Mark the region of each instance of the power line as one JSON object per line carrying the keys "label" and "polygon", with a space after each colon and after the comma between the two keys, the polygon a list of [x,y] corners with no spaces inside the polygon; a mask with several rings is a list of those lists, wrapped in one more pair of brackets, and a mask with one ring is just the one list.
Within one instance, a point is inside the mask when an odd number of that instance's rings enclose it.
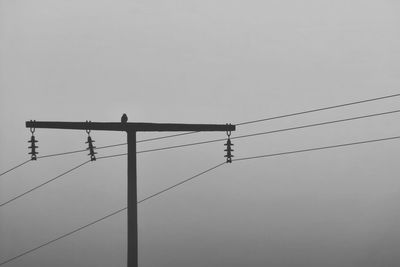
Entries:
{"label": "power line", "polygon": [[[152,138],[145,139],[139,140],[135,143],[139,143],[152,141],[169,138],[186,135],[197,133],[199,132],[187,132],[185,133],[177,134],[164,136]],[[88,150],[84,149],[79,149],[81,150],[77,150],[71,151],[58,153],[39,156],[36,158],[43,158],[57,156],[65,155],[70,154],[84,152]],[[121,143],[115,144],[102,146],[96,147],[97,150],[102,149],[114,147],[123,146],[127,145],[126,141],[125,143]]]}
{"label": "power line", "polygon": [[[233,161],[241,161],[254,159],[261,158],[272,157],[305,152],[327,149],[349,146],[357,145],[376,142],[392,140],[400,138],[400,136],[395,136],[393,137],[384,138],[378,139],[368,140],[356,142],[341,144],[328,146],[312,148],[307,149],[290,151],[278,153],[270,154],[248,157],[238,158]],[[1,263],[0,262],[0,266],[15,260],[39,249],[50,244],[84,229],[99,222],[117,214],[127,209],[127,206],[92,222],[63,235],[41,245],[20,254]],[[137,202],[139,204],[149,199],[157,196],[176,187],[193,179],[199,176],[217,168],[225,164],[225,162],[219,164],[200,173],[178,183],[141,200]]]}
{"label": "power line", "polygon": [[189,132],[177,134],[170,135],[158,137],[145,139],[137,141],[137,143],[152,141],[157,140],[168,138],[176,137],[179,136],[188,135],[196,133],[198,133],[198,131],[192,131],[194,132]]}
{"label": "power line", "polygon": [[[314,127],[343,122],[368,118],[398,113],[400,112],[400,110],[395,110],[391,111],[383,112],[379,113],[375,113],[361,116],[347,118],[343,119],[328,121],[317,123],[302,125],[299,126],[280,129],[250,134],[233,137],[230,139],[238,139],[250,137],[270,134],[282,132],[295,130]],[[198,145],[211,143],[218,142],[226,141],[226,138],[221,138],[219,139],[215,139],[185,144],[164,147],[139,151],[137,152],[138,154],[165,150]],[[111,157],[122,156],[128,153],[121,153],[123,154],[112,155]],[[106,158],[111,156],[106,156],[104,157],[97,157],[100,158]],[[51,155],[41,156],[44,157],[53,156]],[[81,151],[76,151],[71,153],[79,152],[83,152]],[[55,155],[59,155],[64,153],[54,154]],[[104,148],[103,146],[99,148]],[[122,144],[117,144],[120,145]],[[85,151],[87,150],[82,150]],[[37,157],[40,158],[42,157]]]}
{"label": "power line", "polygon": [[[272,117],[250,121],[239,123],[235,125],[243,125],[265,121],[293,116],[315,112],[342,107],[369,102],[395,97],[400,96],[399,94],[390,95],[369,99],[321,108]],[[276,156],[320,150],[370,143],[375,142],[391,140],[400,138],[400,136],[393,137],[371,140],[321,147],[299,150],[249,157],[235,159],[234,161],[239,161]],[[14,260],[30,253],[38,249],[70,235],[94,224],[119,213],[127,209],[128,208],[123,208],[75,230],[50,241],[35,248],[27,251],[1,263],[0,265],[3,265]],[[319,123],[294,127],[266,132],[234,137],[231,139],[236,139],[258,135],[292,130],[346,121],[398,112],[400,111],[393,111],[379,114],[374,114],[346,119]],[[138,204],[149,199],[157,196],[195,178],[216,168],[226,163],[224,162],[213,167],[201,173],[191,177],[179,183],[169,187],[142,200],[138,202]],[[87,161],[42,184],[0,205],[0,207],[15,200],[20,197],[27,194],[64,175],[80,167],[89,162]],[[215,139],[217,140],[212,140],[163,148],[137,152],[140,153],[168,149],[192,145],[210,143],[224,140],[226,139]],[[196,131],[174,135],[152,138],[139,141],[136,143],[155,140],[196,133]],[[70,154],[87,151],[85,149],[73,151],[41,156],[40,158]],[[0,174],[1,176],[29,162],[31,160],[28,160]],[[97,147],[99,149],[126,145],[126,143]],[[124,154],[116,154],[118,155],[113,155],[101,157],[99,158],[108,158],[126,155]]]}
{"label": "power line", "polygon": [[[186,135],[197,133],[199,132],[185,132],[187,133],[183,133],[170,135],[158,137],[145,139],[139,140],[135,143],[139,143],[152,141],[169,138]],[[36,158],[44,158],[58,156],[70,154],[78,153],[87,151],[87,149],[79,149],[81,150],[77,150],[71,151],[58,153],[39,156]],[[114,147],[123,146],[127,145],[126,141],[125,143],[121,143],[115,144],[102,146],[96,147],[97,150],[102,149]]]}
{"label": "power line", "polygon": [[[4,206],[14,201],[27,194],[32,192],[49,183],[56,180],[61,177],[77,169],[90,162],[92,161],[88,160],[81,164],[68,170],[65,172],[41,184],[40,184],[29,190],[24,192],[1,204],[0,203],[0,207]],[[117,154],[105,156],[97,157],[97,160],[102,159],[112,158],[127,155],[127,153],[123,153],[121,154]]]}
{"label": "power line", "polygon": [[[24,192],[1,204],[0,203],[0,207],[4,206],[38,189],[51,182],[56,180],[61,177],[77,169],[90,162],[92,162],[89,160],[82,163],[51,179],[41,184],[40,184],[29,190]],[[218,165],[200,173],[188,179],[173,186],[144,199],[139,202],[140,203],[155,196],[160,194],[173,188],[188,181],[193,179],[218,167],[222,165],[223,165],[223,163]],[[124,153],[120,154],[116,154],[107,156],[97,157],[98,161],[100,159],[104,159],[118,157],[127,155],[127,153]]]}
{"label": "power line", "polygon": [[391,111],[379,113],[370,114],[361,116],[354,117],[343,119],[328,121],[318,123],[302,125],[294,127],[287,128],[275,130],[264,132],[257,133],[239,136],[237,137],[231,137],[231,139],[235,139],[249,137],[261,135],[269,134],[288,131],[301,129],[320,126],[325,125],[356,120],[368,118],[385,115],[392,114],[400,112],[400,110],[393,110],[395,111]]}
{"label": "power line", "polygon": [[[337,123],[368,118],[386,115],[392,114],[400,112],[400,109],[391,111],[376,113],[360,116],[343,119],[303,125],[275,130],[244,135],[233,137],[230,139],[237,139],[250,137],[269,134],[282,132],[301,129],[319,126]],[[225,137],[221,139],[216,139],[197,142],[179,145],[165,147],[139,151],[136,153],[145,153],[178,148],[198,145],[211,143],[225,141]],[[83,150],[78,150],[46,155],[40,156],[37,158],[43,158],[63,155],[82,152],[88,151],[85,149],[81,149]],[[32,160],[28,160],[0,174],[1,176],[17,168],[22,166]],[[117,144],[99,147],[96,149],[101,149],[118,146],[126,145],[126,142],[121,144]],[[122,156],[128,153],[123,153],[115,155],[99,157],[97,159]],[[191,133],[197,133],[195,132],[188,132],[188,133],[166,136],[162,137],[164,138],[190,134]],[[150,139],[145,139],[137,142],[142,142],[154,140],[154,138]]]}
{"label": "power line", "polygon": [[[70,154],[79,153],[89,151],[86,149],[79,149],[81,150],[77,150],[71,151],[58,153],[43,155],[44,156],[39,156],[37,157],[38,159],[43,158],[58,156],[60,156]],[[128,143],[121,143],[117,144],[109,145],[104,146],[96,147],[96,150],[108,148],[120,146],[123,146],[127,144]]]}
{"label": "power line", "polygon": [[[292,113],[261,119],[237,123],[236,126],[238,126],[260,122],[265,121],[283,118],[305,114],[310,113],[343,107],[353,105],[376,101],[396,97],[400,96],[400,94],[393,94],[390,95],[368,99],[351,102],[337,105],[329,106],[321,108],[313,109]],[[170,135],[152,138],[140,140],[136,142],[138,143],[152,141],[180,136],[193,134],[199,132],[187,132],[183,133]],[[40,156],[37,158],[43,158],[70,154],[83,152],[87,151],[84,149],[66,152],[52,154]],[[97,147],[97,149],[101,149],[114,147],[126,145],[128,143],[122,143],[116,144]],[[217,139],[219,140],[214,140],[202,142],[194,143],[193,145],[222,141],[222,139]],[[161,150],[165,149],[156,149],[154,150],[145,151],[148,152]],[[368,115],[365,117],[380,116],[378,115]],[[387,113],[387,114],[397,112],[397,111]],[[323,123],[318,125],[328,124],[327,123]],[[189,144],[182,146],[191,146]],[[6,172],[0,175],[0,176],[8,172],[7,170]],[[306,128],[305,126],[300,128]],[[379,115],[384,115],[383,113]],[[311,125],[307,127],[312,127]],[[170,147],[175,149],[175,147]],[[177,147],[181,146],[176,146]]]}
{"label": "power line", "polygon": [[260,158],[272,157],[286,155],[290,154],[301,153],[320,150],[337,148],[342,147],[372,143],[376,142],[387,141],[396,139],[400,139],[400,136],[396,136],[392,137],[378,139],[368,140],[356,142],[340,144],[328,146],[319,147],[306,149],[290,151],[278,153],[262,155],[247,157],[239,158],[232,160],[235,161],[239,161],[255,159]]}
{"label": "power line", "polygon": [[0,203],[0,207],[1,207],[10,203],[22,197],[23,196],[36,190],[51,182],[56,180],[61,177],[77,169],[90,162],[90,160],[88,160],[76,166],[49,180],[36,186],[25,192],[16,196],[9,200],[1,204]]}
{"label": "power line", "polygon": [[204,171],[189,178],[180,182],[165,189],[147,197],[139,201],[138,204],[143,202],[147,200],[157,196],[176,187],[185,183],[196,178],[221,166],[225,164],[226,164],[226,161]]}
{"label": "power line", "polygon": [[35,251],[41,248],[57,241],[61,239],[69,236],[88,227],[106,219],[119,213],[127,209],[126,206],[125,208],[118,210],[107,215],[90,223],[76,229],[70,232],[60,236],[54,239],[34,248],[26,251],[20,254],[5,261],[0,263],[0,266],[15,260]]}
{"label": "power line", "polygon": [[[357,145],[376,142],[385,141],[396,139],[400,139],[400,136],[391,137],[378,139],[355,142],[328,146],[312,148],[285,152],[270,154],[249,157],[233,159],[236,161],[246,160],[259,158],[272,157],[291,154],[307,152],[319,150],[329,149],[348,146]],[[56,177],[49,180],[21,194],[1,204],[0,203],[0,207],[1,207],[29,193],[45,185],[78,168],[91,161],[87,161],[61,174]],[[102,157],[98,157],[98,159],[103,159],[124,156],[128,153],[122,153],[120,154],[116,154]],[[180,184],[175,185],[170,188],[168,188],[161,192],[155,194],[154,196],[159,195],[161,193],[169,190],[175,187]],[[212,168],[201,173],[200,175],[214,169],[218,167],[222,164]],[[187,179],[188,181],[199,176],[199,174]],[[149,152],[147,151],[140,151],[136,153]],[[168,149],[173,147],[165,148],[163,149]],[[148,198],[154,197],[152,195]],[[174,146],[174,148],[178,146]],[[185,181],[181,183],[183,183],[187,181]]]}
{"label": "power line", "polygon": [[[60,236],[34,248],[26,251],[5,261],[0,263],[0,266],[15,260],[35,251],[43,247],[51,244],[59,240],[67,237],[75,233],[95,224],[106,219],[115,215],[127,209],[127,207],[124,207],[105,216],[89,223],[74,230]],[[180,185],[198,177],[219,167],[225,164],[225,162],[222,163],[217,165],[213,167],[199,173],[191,177],[176,184],[156,193],[137,202],[137,204],[139,204],[147,200],[155,197]]]}
{"label": "power line", "polygon": [[[88,151],[85,149],[80,149],[82,150],[77,150],[65,152],[57,153],[53,154],[49,154],[37,157],[38,159],[43,158],[58,156],[83,152]],[[18,168],[31,161],[31,159],[29,159],[14,167],[0,174],[0,176],[1,176],[13,170]],[[128,143],[124,143],[122,144],[117,144],[98,147],[95,149],[101,149],[113,147],[118,146],[125,145]],[[103,157],[97,157],[100,158],[105,158]],[[143,141],[145,141],[144,139]]]}
{"label": "power line", "polygon": [[7,173],[20,167],[31,161],[31,159],[27,160],[15,166],[0,174],[0,176],[1,176]]}
{"label": "power line", "polygon": [[[400,112],[400,110],[390,111],[386,112],[370,114],[366,115],[331,121],[327,121],[318,123],[302,125],[294,127],[280,129],[250,134],[232,137],[230,139],[238,139],[256,136],[276,133],[295,130],[313,127],[343,122],[368,118],[385,115],[396,113]],[[216,139],[203,141],[179,145],[165,147],[139,151],[136,153],[144,153],[171,149],[185,147],[198,145],[212,143],[217,142],[226,141],[226,138],[222,138],[220,139]]]}
{"label": "power line", "polygon": [[98,159],[102,159],[111,158],[123,156],[127,155],[127,153],[122,153],[120,154],[115,154],[106,156],[102,156],[96,158]]}
{"label": "power line", "polygon": [[[18,199],[23,196],[36,190],[49,183],[54,181],[71,172],[77,169],[90,162],[92,161],[90,160],[88,160],[76,166],[49,180],[40,184],[29,190],[24,192],[1,204],[0,203],[0,207],[1,207],[10,203]],[[100,159],[103,159],[117,157],[125,155],[127,155],[127,153],[123,153],[125,154],[119,154],[111,155],[107,156],[97,157],[98,161]]]}
{"label": "power line", "polygon": [[58,153],[45,155],[41,156],[37,156],[38,159],[43,158],[58,156],[77,153],[88,151],[85,149],[80,149],[82,150],[78,150],[65,152]]}
{"label": "power line", "polygon": [[[368,99],[342,104],[320,108],[307,110],[299,112],[286,114],[257,120],[243,122],[235,124],[238,126],[265,121],[294,116],[315,112],[337,108],[342,107],[364,103],[380,100],[396,97],[400,96],[400,94],[394,94],[385,96]],[[310,127],[343,121],[347,121],[353,119],[357,119],[370,117],[377,116],[398,112],[399,111],[392,111],[379,114],[374,114],[342,120],[335,121],[323,123],[313,124],[312,125],[295,127],[279,130],[261,133],[258,133],[244,136],[234,137],[232,139],[254,136],[259,135],[285,131]],[[156,151],[175,148],[208,143],[223,141],[225,139],[217,139],[213,140],[188,144],[157,149],[153,149],[145,151],[139,152],[142,153]],[[185,133],[164,136],[140,140],[137,143],[157,140],[192,134],[196,133],[198,132],[189,132]],[[50,154],[37,157],[42,158],[58,156],[76,153],[85,152],[87,149],[82,149],[73,151]],[[114,147],[126,145],[128,143],[121,143],[117,144],[109,145],[97,147],[97,149],[101,149]],[[1,176],[25,164],[31,160],[28,160],[0,174]]]}
{"label": "power line", "polygon": [[[368,99],[342,104],[320,108],[307,110],[299,112],[286,114],[267,118],[237,123],[236,126],[244,125],[253,123],[282,118],[288,117],[305,114],[315,112],[332,109],[342,107],[359,104],[364,103],[380,100],[396,97],[400,96],[400,92],[399,94],[395,94],[379,97]],[[193,134],[199,132],[195,131],[193,132],[189,132],[183,133],[164,136],[152,138],[145,139],[137,141],[137,143],[152,141],[180,136]],[[47,155],[41,156],[37,158],[42,158],[62,155],[83,152],[87,150],[83,149],[82,150],[78,150]],[[97,149],[109,148],[112,147],[123,146],[127,144],[126,142],[122,143],[97,147]],[[393,111],[388,113],[394,113]]]}
{"label": "power line", "polygon": [[299,112],[291,113],[288,114],[271,117],[256,120],[248,121],[236,124],[236,126],[244,125],[249,124],[278,119],[283,118],[300,115],[310,113],[322,111],[342,107],[354,105],[364,103],[371,102],[379,100],[391,98],[400,96],[400,92],[399,94],[395,94],[379,97],[368,99],[351,102],[343,104],[336,105],[330,106],[314,109],[307,110]]}

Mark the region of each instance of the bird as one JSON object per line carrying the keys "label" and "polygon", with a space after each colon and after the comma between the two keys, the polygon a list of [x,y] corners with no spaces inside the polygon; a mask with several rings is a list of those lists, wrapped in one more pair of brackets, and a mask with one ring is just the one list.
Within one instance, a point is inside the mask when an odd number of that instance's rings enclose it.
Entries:
{"label": "bird", "polygon": [[121,118],[121,123],[127,123],[128,119],[127,115],[124,113]]}

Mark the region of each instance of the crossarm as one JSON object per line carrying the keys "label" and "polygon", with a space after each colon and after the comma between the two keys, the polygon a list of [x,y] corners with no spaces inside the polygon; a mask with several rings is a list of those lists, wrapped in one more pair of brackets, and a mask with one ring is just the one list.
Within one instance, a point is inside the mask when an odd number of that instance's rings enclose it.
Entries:
{"label": "crossarm", "polygon": [[235,125],[221,124],[190,124],[168,123],[131,123],[109,122],[65,122],[43,121],[26,121],[26,128],[37,128],[60,129],[85,130],[94,130],[117,131],[235,131]]}

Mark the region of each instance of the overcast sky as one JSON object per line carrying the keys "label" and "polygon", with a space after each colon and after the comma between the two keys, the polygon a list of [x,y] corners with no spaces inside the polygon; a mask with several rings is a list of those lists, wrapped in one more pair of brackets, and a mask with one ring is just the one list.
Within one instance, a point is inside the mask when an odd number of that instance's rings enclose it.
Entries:
{"label": "overcast sky", "polygon": [[[206,0],[137,1],[85,0],[0,0],[0,172],[27,160],[29,131],[24,124],[26,120],[91,121],[119,121],[124,111],[132,122],[235,123],[386,95],[400,93],[400,2],[393,0],[276,0],[272,1]],[[400,266],[400,219],[399,140],[373,144],[240,162],[225,165],[195,180],[139,205],[139,263],[141,267],[172,266],[176,267],[265,266],[349,267]],[[0,262],[41,244],[126,206],[126,156],[92,162],[36,191],[0,208]],[[6,265],[12,267],[126,266],[126,213],[123,212]],[[400,135],[399,114],[238,140],[234,141],[236,158]],[[223,142],[138,155],[138,199],[143,198],[224,161]],[[87,160],[86,153],[37,160],[0,177],[0,204],[5,201]],[[399,97],[377,102],[239,127],[233,136],[399,109]],[[37,129],[35,133],[39,143],[39,155],[84,149],[87,134],[83,131]],[[138,144],[139,150],[225,137],[225,133],[200,133],[194,135]],[[90,133],[98,146],[126,142],[125,133],[95,131]],[[125,152],[126,147],[98,150],[98,157]],[[139,133],[138,140],[161,134]]]}

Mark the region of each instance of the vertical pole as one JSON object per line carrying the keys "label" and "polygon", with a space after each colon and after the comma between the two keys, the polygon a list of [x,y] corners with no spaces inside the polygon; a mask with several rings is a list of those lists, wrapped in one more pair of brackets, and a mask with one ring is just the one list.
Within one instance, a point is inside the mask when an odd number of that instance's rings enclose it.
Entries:
{"label": "vertical pole", "polygon": [[138,267],[138,243],[137,220],[137,173],[136,150],[136,130],[127,130],[128,142],[128,174],[127,187],[128,191],[127,198],[127,207],[128,219],[127,226],[128,230],[127,259],[127,267]]}

